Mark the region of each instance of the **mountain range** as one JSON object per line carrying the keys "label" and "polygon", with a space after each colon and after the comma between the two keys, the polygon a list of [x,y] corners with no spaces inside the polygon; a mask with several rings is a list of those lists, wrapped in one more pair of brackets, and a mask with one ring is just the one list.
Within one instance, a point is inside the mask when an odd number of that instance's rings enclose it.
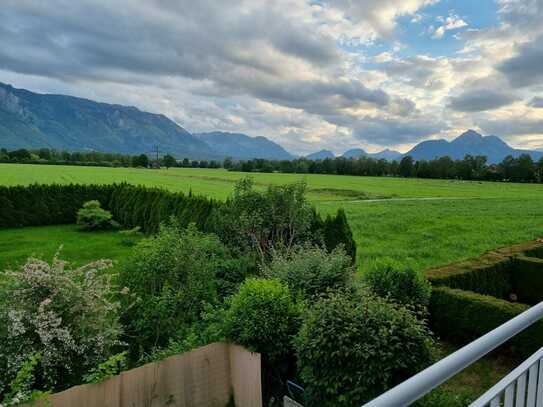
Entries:
{"label": "mountain range", "polygon": [[487,157],[487,162],[492,163],[497,163],[502,161],[506,156],[510,155],[514,157],[518,157],[522,154],[530,154],[534,160],[539,160],[543,155],[541,151],[515,149],[507,144],[497,136],[483,136],[473,130],[468,130],[450,142],[446,140],[430,140],[424,141],[418,144],[405,154],[410,156],[417,160],[428,160],[444,156],[448,156],[454,159],[460,159],[464,157],[468,154],[473,155],[483,155]]}
{"label": "mountain range", "polygon": [[[178,158],[205,159],[222,159],[226,157],[237,159],[263,158],[268,159],[292,159],[296,157],[274,142],[264,137],[250,137],[241,133],[213,132],[192,134],[166,116],[142,111],[134,107],[96,102],[91,100],[63,95],[39,94],[0,83],[0,147],[10,149],[27,148],[31,149],[44,147],[74,151],[97,151],[130,154],[150,153],[158,147],[161,152],[171,154]],[[377,153],[369,153],[360,148],[349,149],[342,156],[347,158],[368,157],[379,159],[398,160],[407,154],[418,160],[449,156],[454,159],[462,159],[466,154],[487,156],[489,164],[499,162],[508,155],[517,156],[528,152],[536,161],[543,156],[543,151],[514,149],[496,136],[483,136],[472,129],[453,140],[427,140],[418,144],[405,154],[387,149]],[[306,156],[308,160],[319,160],[336,157],[330,150],[322,150]]]}
{"label": "mountain range", "polygon": [[279,145],[264,137],[251,137],[244,134],[237,133],[215,132],[209,132],[207,133],[195,133],[194,136],[203,141],[215,152],[225,157],[232,157],[242,159],[261,158],[265,159],[288,160],[296,158]]}
{"label": "mountain range", "polygon": [[151,153],[157,146],[161,152],[171,154],[178,158],[207,159],[222,159],[228,156],[238,159],[262,158],[275,159],[290,159],[294,157],[277,144],[263,137],[251,137],[241,134],[215,132],[211,133],[192,134],[164,115],[145,112],[133,107],[98,102],[70,96],[60,95],[39,94],[0,83],[0,147],[11,150],[21,148],[47,148],[64,149],[72,151],[97,151],[130,154]]}

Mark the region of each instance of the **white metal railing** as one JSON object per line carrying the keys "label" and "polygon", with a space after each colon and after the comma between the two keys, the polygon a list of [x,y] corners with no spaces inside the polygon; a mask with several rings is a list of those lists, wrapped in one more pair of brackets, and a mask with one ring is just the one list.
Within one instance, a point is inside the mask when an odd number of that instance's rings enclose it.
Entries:
{"label": "white metal railing", "polygon": [[[366,404],[362,407],[400,407],[407,406],[419,399],[444,382],[511,338],[524,330],[543,317],[543,301],[512,319],[431,366]],[[543,397],[539,397],[543,384],[542,357],[543,359],[542,349],[535,354],[493,387],[471,406],[476,407],[487,406],[496,407],[543,407]],[[515,394],[514,404],[507,404]],[[531,394],[529,389],[535,389],[535,393]],[[505,400],[502,404],[502,395]]]}
{"label": "white metal railing", "polygon": [[543,407],[543,347],[500,381],[472,404],[469,407],[520,407],[524,406],[529,407]]}

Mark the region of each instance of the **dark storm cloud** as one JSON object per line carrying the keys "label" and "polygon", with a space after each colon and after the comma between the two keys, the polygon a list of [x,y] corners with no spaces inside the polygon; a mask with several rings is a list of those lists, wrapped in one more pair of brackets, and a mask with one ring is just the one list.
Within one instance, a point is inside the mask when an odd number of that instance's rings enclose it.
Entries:
{"label": "dark storm cloud", "polygon": [[486,133],[490,134],[507,135],[518,135],[539,134],[543,134],[543,120],[536,120],[523,117],[516,117],[518,118],[489,120],[481,120],[477,121],[477,125]]}
{"label": "dark storm cloud", "polygon": [[364,141],[383,146],[414,143],[433,135],[447,128],[446,124],[433,120],[425,120],[421,117],[414,120],[375,118],[364,118],[353,123],[354,135],[357,139]]}
{"label": "dark storm cloud", "polygon": [[538,84],[543,83],[543,34],[532,41],[518,46],[516,50],[516,55],[511,58],[506,60],[497,67],[499,71],[506,75],[513,87],[525,87]]}
{"label": "dark storm cloud", "polygon": [[514,102],[517,98],[509,93],[499,91],[490,89],[471,89],[458,96],[450,98],[448,107],[455,111],[464,112],[476,112],[492,110],[508,105]]}

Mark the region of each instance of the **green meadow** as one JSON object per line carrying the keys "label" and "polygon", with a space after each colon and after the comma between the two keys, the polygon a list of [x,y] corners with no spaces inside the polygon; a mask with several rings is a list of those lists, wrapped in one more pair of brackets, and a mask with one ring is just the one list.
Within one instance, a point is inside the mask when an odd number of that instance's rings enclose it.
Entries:
{"label": "green meadow", "polygon": [[[251,174],[257,186],[264,188],[267,184],[285,184],[303,180],[307,183],[309,200],[324,214],[334,212],[341,207],[345,209],[358,246],[358,263],[362,270],[376,258],[386,256],[395,258],[418,269],[423,269],[478,255],[493,248],[543,236],[543,185],[437,180],[302,174],[271,174],[255,173]],[[234,183],[248,174],[215,169],[174,168],[155,170],[120,168],[0,164],[0,183],[4,185],[21,185],[33,183],[102,183],[125,182],[200,194],[223,200],[231,193]],[[91,239],[78,239],[67,229],[55,227],[0,231],[0,262],[5,264],[11,259],[20,259],[26,255],[39,254],[38,247],[50,254],[62,243],[66,257],[90,259],[95,253],[103,257],[122,258],[127,248],[118,249],[107,242],[115,236],[99,235],[96,239],[104,238],[106,250],[95,250],[90,247]],[[49,234],[47,246],[39,235]],[[19,244],[13,243],[15,238],[24,238]],[[76,245],[70,253],[70,243]],[[111,253],[107,247],[115,248]]]}

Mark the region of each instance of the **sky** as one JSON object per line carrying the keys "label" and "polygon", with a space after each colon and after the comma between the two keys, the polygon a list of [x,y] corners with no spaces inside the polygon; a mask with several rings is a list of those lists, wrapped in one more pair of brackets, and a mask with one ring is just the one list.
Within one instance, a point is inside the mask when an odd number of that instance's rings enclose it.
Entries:
{"label": "sky", "polygon": [[324,148],[339,154],[350,148],[363,148],[371,152],[390,147],[404,152],[421,140],[443,138],[450,140],[469,128],[501,137],[513,147],[543,149],[543,0],[113,0],[2,0],[0,15],[0,82],[42,93],[61,93],[112,103],[131,105],[147,111],[164,114],[191,132],[221,130],[268,137],[295,154],[305,154]]}

